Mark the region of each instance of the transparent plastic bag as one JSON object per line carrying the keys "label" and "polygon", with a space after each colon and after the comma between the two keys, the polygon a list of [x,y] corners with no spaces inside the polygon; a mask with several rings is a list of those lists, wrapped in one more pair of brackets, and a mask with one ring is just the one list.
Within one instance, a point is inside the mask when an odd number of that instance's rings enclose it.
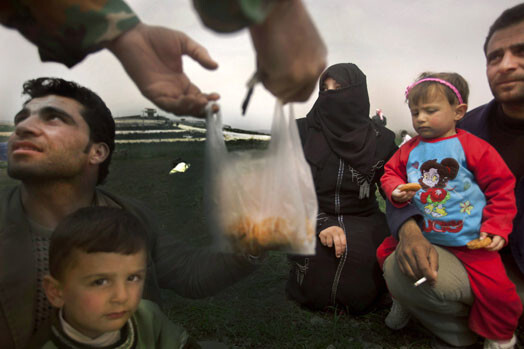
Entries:
{"label": "transparent plastic bag", "polygon": [[207,167],[206,192],[207,207],[212,231],[221,250],[255,254],[265,250],[279,250],[296,254],[315,254],[315,230],[318,207],[312,176],[304,156],[295,120],[292,115],[284,115],[282,103],[276,102],[271,131],[271,138],[268,148],[264,150],[227,151],[223,136],[221,115],[208,112],[207,119],[206,154]]}

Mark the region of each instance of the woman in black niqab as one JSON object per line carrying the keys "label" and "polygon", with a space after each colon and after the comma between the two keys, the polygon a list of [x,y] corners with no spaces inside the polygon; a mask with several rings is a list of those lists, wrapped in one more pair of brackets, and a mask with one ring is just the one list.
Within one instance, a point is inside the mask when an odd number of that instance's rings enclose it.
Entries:
{"label": "woman in black niqab", "polygon": [[365,313],[385,290],[385,285],[375,257],[376,248],[389,233],[384,214],[379,209],[375,194],[385,163],[397,149],[394,140],[395,136],[393,132],[372,122],[369,116],[370,106],[365,75],[355,64],[343,63],[331,66],[321,75],[319,96],[306,118],[297,120],[305,156],[311,168],[319,205],[319,214],[317,224],[317,246],[316,255],[310,257],[290,256],[292,267],[286,289],[289,297],[310,308],[319,309],[331,306],[343,306],[353,313]]}

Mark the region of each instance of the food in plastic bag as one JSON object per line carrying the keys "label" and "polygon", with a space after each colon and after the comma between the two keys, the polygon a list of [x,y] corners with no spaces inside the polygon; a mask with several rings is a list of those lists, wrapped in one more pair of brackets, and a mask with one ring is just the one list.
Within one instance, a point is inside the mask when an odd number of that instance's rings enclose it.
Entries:
{"label": "food in plastic bag", "polygon": [[315,254],[315,228],[318,206],[312,177],[309,166],[305,160],[295,120],[292,115],[284,115],[281,103],[277,102],[273,119],[271,133],[271,140],[267,149],[261,150],[228,151],[225,144],[222,129],[221,115],[208,112],[207,123],[206,153],[207,157],[207,191],[206,196],[212,229],[222,250],[256,254],[264,250],[280,250],[296,254]]}

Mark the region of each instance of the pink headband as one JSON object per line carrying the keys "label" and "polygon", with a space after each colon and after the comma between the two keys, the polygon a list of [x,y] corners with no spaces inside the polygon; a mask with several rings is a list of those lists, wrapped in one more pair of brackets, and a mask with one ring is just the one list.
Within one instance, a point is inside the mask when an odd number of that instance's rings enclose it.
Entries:
{"label": "pink headband", "polygon": [[457,88],[447,81],[437,78],[425,78],[415,82],[407,87],[405,93],[405,97],[407,98],[411,89],[422,82],[431,81],[437,82],[444,85],[448,87],[454,92],[458,99],[460,105],[464,103],[460,93],[459,92]]}

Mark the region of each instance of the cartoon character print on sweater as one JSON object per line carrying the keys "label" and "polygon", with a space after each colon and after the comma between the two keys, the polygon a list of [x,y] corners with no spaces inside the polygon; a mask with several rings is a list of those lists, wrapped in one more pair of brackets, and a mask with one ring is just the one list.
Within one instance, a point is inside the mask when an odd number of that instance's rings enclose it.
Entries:
{"label": "cartoon character print on sweater", "polygon": [[454,136],[430,141],[420,141],[410,150],[405,163],[405,170],[407,175],[406,182],[418,182],[422,187],[411,201],[419,210],[423,218],[423,233],[426,238],[433,243],[445,246],[463,246],[468,242],[479,237],[479,228],[482,224],[483,212],[486,202],[486,198],[477,181],[475,174],[481,165],[475,155],[476,149],[472,148],[465,152],[459,136],[464,136],[467,142],[468,134],[462,132]]}
{"label": "cartoon character print on sweater", "polygon": [[420,168],[421,176],[419,179],[419,183],[424,191],[419,198],[424,205],[425,212],[436,218],[439,218],[447,215],[444,205],[449,199],[450,195],[446,189],[446,186],[449,180],[455,178],[458,172],[459,166],[458,162],[452,158],[445,158],[440,163],[435,159],[424,162]]}

